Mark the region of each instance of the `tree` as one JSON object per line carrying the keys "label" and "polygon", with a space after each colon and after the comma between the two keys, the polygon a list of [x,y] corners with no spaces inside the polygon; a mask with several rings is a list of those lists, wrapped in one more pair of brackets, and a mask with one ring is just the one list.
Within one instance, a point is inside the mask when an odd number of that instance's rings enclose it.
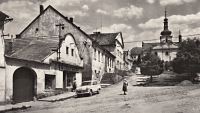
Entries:
{"label": "tree", "polygon": [[200,72],[200,52],[199,43],[199,39],[194,38],[192,39],[188,38],[188,39],[182,42],[179,48],[179,50],[176,57],[172,62],[172,65],[174,72],[179,74],[184,73],[188,73],[188,75],[189,79],[193,80],[194,78],[194,73]]}
{"label": "tree", "polygon": [[152,82],[152,76],[154,75],[158,75],[162,73],[163,71],[163,69],[161,67],[163,62],[162,62],[158,56],[152,53],[148,53],[143,57],[141,65],[141,74],[143,75],[147,75],[151,76],[150,82]]}

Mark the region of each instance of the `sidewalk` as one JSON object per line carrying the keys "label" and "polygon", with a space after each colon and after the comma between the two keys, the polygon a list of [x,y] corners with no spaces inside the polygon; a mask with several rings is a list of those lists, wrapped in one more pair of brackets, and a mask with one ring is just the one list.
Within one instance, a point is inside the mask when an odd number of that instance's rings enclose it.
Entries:
{"label": "sidewalk", "polygon": [[58,95],[53,96],[40,99],[37,101],[24,102],[15,104],[9,104],[0,106],[0,113],[5,113],[3,112],[9,111],[21,109],[26,109],[31,107],[32,106],[36,105],[41,104],[45,101],[46,102],[53,102],[60,101],[74,97],[75,97],[75,92],[66,92],[66,93]]}
{"label": "sidewalk", "polygon": [[[39,99],[36,101],[25,102],[14,104],[9,104],[0,106],[0,113],[5,113],[3,112],[9,111],[23,109],[27,109],[33,107],[31,106],[39,105],[43,105],[45,101],[46,102],[51,102],[62,101],[67,99],[72,98],[76,96],[75,92],[66,92],[66,93],[53,96],[47,97],[40,99]],[[102,88],[102,89],[107,87],[112,85],[110,84],[101,84]]]}

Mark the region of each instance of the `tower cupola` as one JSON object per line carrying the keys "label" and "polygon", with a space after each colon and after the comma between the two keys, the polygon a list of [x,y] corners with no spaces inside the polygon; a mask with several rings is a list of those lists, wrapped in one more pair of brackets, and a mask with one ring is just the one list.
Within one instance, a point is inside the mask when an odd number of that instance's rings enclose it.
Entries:
{"label": "tower cupola", "polygon": [[168,20],[166,16],[166,11],[165,9],[165,14],[164,25],[164,29],[161,33],[162,36],[168,35],[172,35],[170,34],[173,32],[169,31],[168,26]]}

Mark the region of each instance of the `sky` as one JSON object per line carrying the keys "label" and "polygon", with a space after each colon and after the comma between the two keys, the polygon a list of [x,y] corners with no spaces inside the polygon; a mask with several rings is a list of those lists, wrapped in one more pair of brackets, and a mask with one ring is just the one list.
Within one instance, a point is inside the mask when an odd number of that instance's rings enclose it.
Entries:
{"label": "sky", "polygon": [[0,10],[10,16],[14,21],[5,24],[5,33],[7,33],[15,35],[20,33],[29,23],[33,21],[39,13],[39,6],[43,5],[45,9],[48,5],[52,6],[65,16],[74,18],[74,23],[78,26],[85,32],[89,34],[98,31],[105,33],[122,32],[125,50],[129,50],[134,47],[141,47],[142,42],[148,43],[153,42],[159,42],[160,33],[164,28],[163,21],[166,9],[167,13],[168,23],[170,32],[172,31],[173,40],[177,41],[180,30],[183,39],[189,38],[200,37],[200,18],[200,0],[0,0]]}

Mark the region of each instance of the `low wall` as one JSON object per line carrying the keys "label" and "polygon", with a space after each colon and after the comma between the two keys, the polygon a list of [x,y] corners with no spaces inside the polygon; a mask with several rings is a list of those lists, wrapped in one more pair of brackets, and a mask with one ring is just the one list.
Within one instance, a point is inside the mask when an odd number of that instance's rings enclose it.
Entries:
{"label": "low wall", "polygon": [[101,82],[103,84],[115,84],[122,80],[123,78],[123,77],[114,73],[107,73],[103,75]]}

